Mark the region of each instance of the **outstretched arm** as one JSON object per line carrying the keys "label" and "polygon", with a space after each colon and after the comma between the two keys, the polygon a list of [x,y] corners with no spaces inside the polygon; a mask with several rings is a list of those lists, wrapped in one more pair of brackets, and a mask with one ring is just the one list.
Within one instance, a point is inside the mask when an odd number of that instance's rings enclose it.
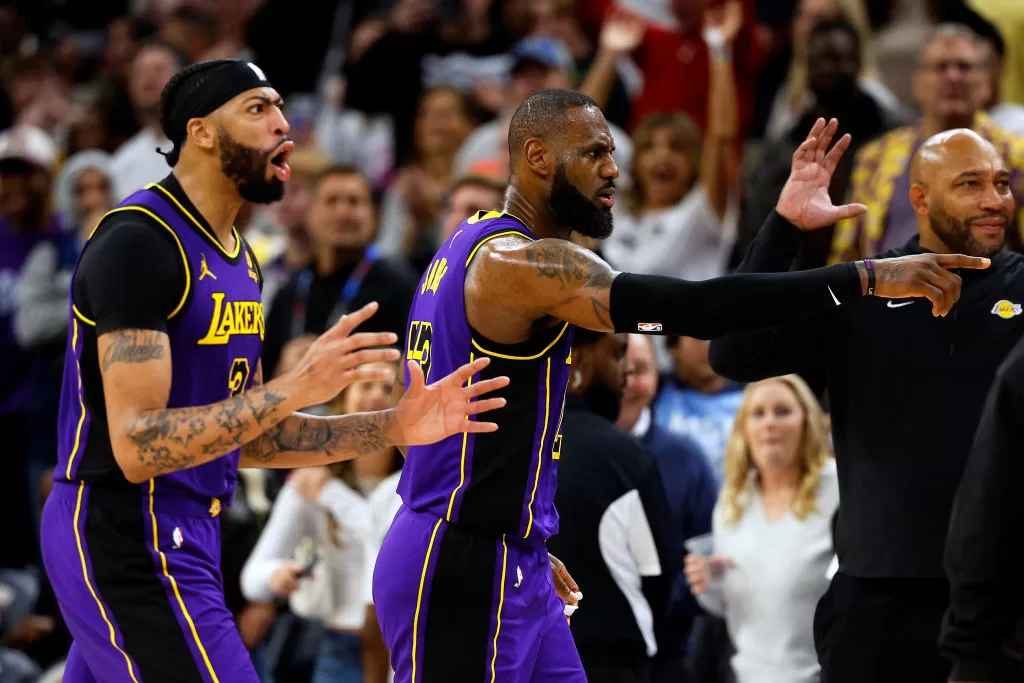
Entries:
{"label": "outstretched arm", "polygon": [[[480,296],[500,298],[517,309],[524,319],[535,320],[549,315],[591,330],[672,334],[708,339],[747,329],[755,329],[792,320],[859,298],[867,292],[868,278],[864,262],[837,265],[801,272],[732,275],[699,282],[693,282],[660,276],[619,273],[588,250],[564,240],[544,239],[532,242],[511,236],[487,243],[471,266],[469,286]],[[945,315],[959,297],[960,280],[946,268],[986,268],[988,260],[958,255],[923,254],[871,263],[876,275],[875,295],[888,298],[925,297],[932,301],[935,314]]]}

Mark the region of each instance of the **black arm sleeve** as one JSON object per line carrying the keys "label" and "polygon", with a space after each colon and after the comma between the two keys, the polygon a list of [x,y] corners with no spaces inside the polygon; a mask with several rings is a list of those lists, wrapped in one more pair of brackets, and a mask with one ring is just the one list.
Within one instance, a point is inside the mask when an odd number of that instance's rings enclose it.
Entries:
{"label": "black arm sleeve", "polygon": [[123,212],[109,217],[86,246],[74,278],[73,293],[75,304],[85,317],[95,321],[97,335],[116,329],[140,329],[166,331],[168,317],[181,302],[186,286],[185,266],[182,255],[172,235],[164,228],[138,212]]}
{"label": "black arm sleeve", "polygon": [[[616,332],[652,332],[709,339],[736,332],[761,328],[806,317],[810,314],[828,310],[862,296],[860,277],[854,264],[844,263],[808,271],[783,273],[731,275],[705,281],[693,282],[655,275],[620,274],[613,282],[610,294],[610,314]],[[661,326],[646,330],[645,324]]]}
{"label": "black arm sleeve", "polygon": [[1014,627],[1023,625],[1021,606],[1024,595],[1024,579],[1020,571],[1024,558],[1019,536],[1024,524],[1024,460],[1019,452],[1024,439],[1024,344],[1023,340],[1003,365],[990,392],[953,508],[945,553],[945,564],[951,587],[951,605],[945,618],[940,639],[940,649],[954,664],[951,681],[992,681],[997,679],[1004,644],[1016,651],[1022,646],[1013,635]]}
{"label": "black arm sleeve", "polygon": [[[824,310],[797,321],[766,328],[739,332],[714,339],[709,350],[709,360],[715,372],[734,381],[749,382],[790,373],[801,373],[818,392],[823,379],[814,370],[823,358],[831,314]],[[773,273],[789,271],[805,235],[773,210],[752,243],[737,270],[741,273],[769,272]]]}

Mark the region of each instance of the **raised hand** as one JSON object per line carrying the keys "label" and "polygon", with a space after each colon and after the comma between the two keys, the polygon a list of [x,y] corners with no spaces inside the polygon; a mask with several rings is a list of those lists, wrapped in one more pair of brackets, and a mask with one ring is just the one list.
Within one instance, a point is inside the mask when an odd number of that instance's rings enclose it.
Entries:
{"label": "raised hand", "polygon": [[[927,253],[880,260],[872,260],[871,264],[876,273],[875,296],[893,299],[916,297],[927,298],[932,304],[932,312],[935,317],[945,316],[960,297],[961,289],[961,278],[949,270],[958,268],[984,269],[990,266],[990,259],[956,254],[935,254]],[[857,262],[863,278],[865,272],[864,262]]]}
{"label": "raised hand", "polygon": [[388,381],[393,378],[393,372],[386,368],[368,365],[384,361],[395,361],[401,357],[397,349],[380,348],[397,342],[397,335],[389,332],[351,334],[356,327],[371,317],[379,307],[375,301],[352,313],[344,316],[332,327],[314,341],[296,365],[287,375],[308,406],[322,404],[336,397],[345,387],[356,382],[380,380]]}
{"label": "raised hand", "polygon": [[602,24],[599,42],[600,49],[612,54],[619,55],[631,52],[641,44],[646,30],[646,25],[643,19],[629,12],[620,10],[609,14]]}
{"label": "raised hand", "polygon": [[704,29],[716,29],[722,31],[722,35],[727,44],[732,44],[743,25],[743,7],[740,0],[727,0],[727,2],[709,7],[704,11]]}
{"label": "raised hand", "polygon": [[398,431],[397,444],[408,446],[434,443],[455,434],[490,432],[496,431],[498,427],[495,423],[470,420],[470,416],[501,408],[505,405],[505,398],[476,399],[483,395],[508,385],[510,379],[504,376],[473,383],[465,386],[470,379],[489,364],[489,358],[482,358],[458,368],[455,372],[427,386],[423,372],[416,361],[409,361],[410,380],[405,392],[394,409]]}
{"label": "raised hand", "polygon": [[845,134],[829,151],[829,146],[838,128],[838,123],[834,118],[827,123],[820,117],[814,124],[805,141],[801,144],[793,155],[790,175],[779,197],[776,208],[779,214],[803,230],[811,230],[834,224],[838,220],[855,217],[865,212],[868,208],[861,204],[834,206],[828,192],[830,182],[839,160],[850,145],[851,137]]}

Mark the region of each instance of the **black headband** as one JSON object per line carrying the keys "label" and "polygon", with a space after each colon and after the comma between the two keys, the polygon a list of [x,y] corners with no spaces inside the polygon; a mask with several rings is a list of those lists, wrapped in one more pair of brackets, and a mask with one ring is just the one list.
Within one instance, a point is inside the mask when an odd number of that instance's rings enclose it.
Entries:
{"label": "black headband", "polygon": [[165,134],[179,152],[187,133],[187,125],[190,119],[207,116],[233,98],[248,90],[264,87],[272,87],[262,70],[250,62],[236,59],[224,59],[194,65],[185,68],[192,73],[185,74],[163,105],[162,124]]}

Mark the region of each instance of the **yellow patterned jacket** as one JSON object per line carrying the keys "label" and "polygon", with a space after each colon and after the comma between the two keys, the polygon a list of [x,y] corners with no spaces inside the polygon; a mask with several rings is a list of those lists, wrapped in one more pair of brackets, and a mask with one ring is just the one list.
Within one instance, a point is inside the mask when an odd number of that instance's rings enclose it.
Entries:
{"label": "yellow patterned jacket", "polygon": [[[909,166],[912,153],[921,137],[917,125],[894,130],[862,147],[856,155],[846,202],[861,203],[868,207],[867,212],[855,218],[840,221],[835,227],[829,263],[857,260],[879,253],[896,182]],[[974,129],[983,137],[993,143],[1003,156],[1011,170],[1013,190],[1016,200],[1016,229],[1023,237],[1024,215],[1024,138],[1013,136],[995,127],[987,115],[980,113],[976,117]],[[909,201],[909,197],[900,197],[899,201]]]}

